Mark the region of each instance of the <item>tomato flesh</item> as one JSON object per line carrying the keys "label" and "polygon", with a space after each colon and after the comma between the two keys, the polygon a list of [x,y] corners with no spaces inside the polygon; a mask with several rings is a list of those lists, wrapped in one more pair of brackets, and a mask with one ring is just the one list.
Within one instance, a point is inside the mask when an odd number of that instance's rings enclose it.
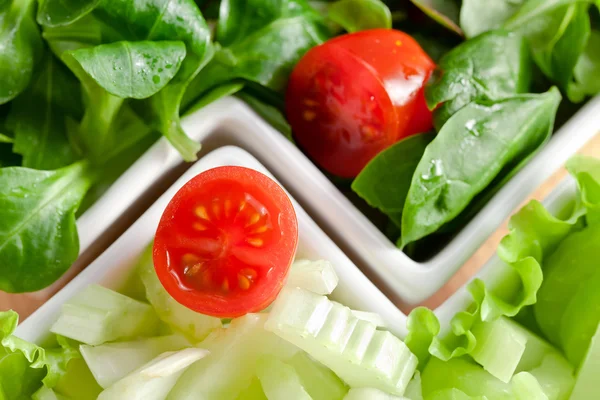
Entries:
{"label": "tomato flesh", "polygon": [[429,131],[432,127],[431,112],[427,109],[423,93],[423,88],[435,65],[414,39],[405,33],[393,30],[379,29],[340,36],[310,50],[298,63],[291,75],[286,95],[286,114],[299,144],[321,167],[334,175],[351,178],[357,175],[375,155],[397,141],[409,135]]}
{"label": "tomato flesh", "polygon": [[297,220],[292,204],[283,190],[272,180],[259,172],[246,168],[229,166],[216,168],[200,174],[187,183],[175,196],[165,210],[157,230],[154,246],[154,265],[163,286],[177,301],[191,309],[207,315],[231,318],[262,310],[272,302],[280,291],[296,251],[298,236]]}

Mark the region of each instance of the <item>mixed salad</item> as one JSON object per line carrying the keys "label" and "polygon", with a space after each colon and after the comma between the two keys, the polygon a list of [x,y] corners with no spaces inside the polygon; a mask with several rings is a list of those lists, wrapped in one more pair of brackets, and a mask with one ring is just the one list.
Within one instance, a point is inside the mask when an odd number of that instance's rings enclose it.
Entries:
{"label": "mixed salad", "polygon": [[0,313],[0,399],[102,399],[313,400],[593,400],[598,396],[600,369],[600,300],[598,289],[600,274],[595,252],[600,241],[600,160],[576,156],[567,166],[579,185],[578,199],[558,216],[552,215],[534,200],[512,217],[510,234],[503,240],[498,252],[508,269],[492,288],[477,279],[468,285],[474,304],[456,314],[447,333],[440,334],[440,324],[432,310],[417,308],[408,316],[408,335],[404,341],[387,330],[380,315],[353,310],[328,298],[339,282],[333,266],[326,261],[293,260],[298,238],[296,215],[288,197],[273,180],[255,171],[239,167],[221,167],[204,172],[187,183],[170,202],[161,218],[154,242],[139,259],[136,277],[121,293],[93,284],[66,302],[51,329],[54,336],[45,348],[13,336],[19,316],[11,311]]}
{"label": "mixed salad", "polygon": [[0,291],[33,292],[54,283],[76,259],[79,249],[75,219],[161,135],[167,138],[186,161],[195,161],[200,145],[188,138],[179,123],[180,115],[194,111],[226,95],[237,95],[291,140],[341,187],[388,236],[413,257],[429,257],[451,236],[550,138],[557,115],[562,120],[572,114],[586,97],[600,92],[600,43],[598,2],[590,0],[516,0],[504,1],[466,0],[408,1],[354,0],[319,1],[285,0],[0,0],[0,267]]}

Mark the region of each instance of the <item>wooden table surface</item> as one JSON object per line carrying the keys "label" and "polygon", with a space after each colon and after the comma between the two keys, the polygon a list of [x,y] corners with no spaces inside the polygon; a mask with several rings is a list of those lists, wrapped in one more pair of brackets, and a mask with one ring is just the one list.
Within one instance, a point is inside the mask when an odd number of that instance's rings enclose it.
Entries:
{"label": "wooden table surface", "polygon": [[[507,232],[507,220],[502,225],[436,295],[422,304],[434,308],[440,304],[451,294],[468,280],[494,253],[501,239]],[[70,280],[86,265],[92,260],[80,261],[58,282],[49,288],[39,292],[15,295],[5,293],[0,291],[0,310],[12,309],[18,312],[22,321]],[[568,173],[562,168],[536,190],[528,200],[533,199],[542,200]],[[581,149],[580,153],[600,157],[600,133]],[[406,307],[401,307],[405,313],[409,311]]]}

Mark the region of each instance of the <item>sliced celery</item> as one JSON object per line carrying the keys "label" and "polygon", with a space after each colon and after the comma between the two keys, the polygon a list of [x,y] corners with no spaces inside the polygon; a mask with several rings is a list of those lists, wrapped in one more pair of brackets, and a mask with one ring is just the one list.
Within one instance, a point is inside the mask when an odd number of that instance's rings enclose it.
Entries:
{"label": "sliced celery", "polygon": [[110,343],[97,346],[81,345],[80,350],[82,355],[99,385],[103,388],[107,388],[130,373],[163,353],[170,351],[180,350],[190,346],[190,343],[180,335],[171,335],[126,342]]}
{"label": "sliced celery", "polygon": [[282,359],[287,359],[291,357],[298,351],[296,347],[264,329],[265,322],[267,318],[267,314],[248,314],[242,317],[234,319],[228,328],[223,328],[213,331],[200,345],[212,352],[210,356],[198,362],[186,371],[169,395],[168,400],[180,400],[215,399],[224,400],[235,399],[243,390],[249,386],[256,373],[256,363],[261,355],[272,355]]}
{"label": "sliced celery", "polygon": [[575,382],[572,366],[568,363],[564,357],[556,353],[548,353],[543,359],[541,364],[537,367],[529,371],[538,381],[549,400],[568,400]]}
{"label": "sliced celery", "polygon": [[599,325],[595,335],[592,339],[585,358],[578,372],[575,386],[571,395],[570,400],[586,400],[592,398],[593,395],[598,395],[599,380],[600,378],[600,325]]}
{"label": "sliced celery", "polygon": [[306,390],[313,400],[342,400],[348,391],[347,387],[341,379],[334,374],[331,370],[309,356],[306,352],[300,351],[286,362],[293,367],[298,375],[303,386]]}
{"label": "sliced celery", "polygon": [[292,288],[299,287],[321,295],[326,295],[331,294],[337,285],[339,280],[331,263],[324,260],[311,261],[307,260],[298,260],[293,263],[287,278],[286,286]]}
{"label": "sliced celery", "polygon": [[548,396],[544,392],[536,378],[528,372],[520,372],[512,377],[511,383],[515,400],[548,400]]}
{"label": "sliced celery", "polygon": [[362,311],[352,310],[352,312],[356,318],[370,322],[376,326],[378,328],[386,328],[386,324],[382,317],[379,314],[375,313]]}
{"label": "sliced celery", "polygon": [[56,393],[51,389],[48,388],[44,386],[42,386],[39,390],[32,395],[32,400],[68,400],[68,398]]}
{"label": "sliced celery", "polygon": [[415,374],[409,383],[406,390],[404,394],[405,397],[411,400],[423,400],[421,376],[419,371],[416,371]]}
{"label": "sliced celery", "polygon": [[486,396],[470,396],[466,394],[460,390],[454,388],[452,389],[446,389],[436,392],[430,396],[429,396],[427,400],[488,400]]}
{"label": "sliced celery", "polygon": [[505,382],[509,382],[515,371],[525,350],[527,340],[527,336],[520,330],[514,327],[514,323],[510,322],[507,318],[502,317],[492,322],[487,322],[479,321],[471,328],[472,332],[476,339],[476,345],[470,354],[484,369],[497,378]]}
{"label": "sliced celery", "polygon": [[356,388],[350,390],[343,400],[410,400],[405,397],[401,397],[392,395],[375,388]]}
{"label": "sliced celery", "polygon": [[138,265],[138,273],[144,285],[147,299],[154,308],[160,319],[177,331],[183,334],[192,341],[197,342],[203,340],[213,330],[222,326],[221,319],[201,314],[187,308],[176,301],[169,294],[164,288],[157,276],[153,265],[152,252],[152,245],[144,253],[140,259]]}
{"label": "sliced celery", "polygon": [[164,353],[117,382],[105,390],[98,396],[98,400],[164,400],[175,384],[183,372],[193,363],[207,356],[209,352],[203,349],[193,348],[188,348],[177,352],[170,352]]}
{"label": "sliced celery", "polygon": [[251,382],[249,386],[240,393],[236,399],[237,400],[268,400],[266,396],[263,391],[261,384],[257,377],[254,377]]}
{"label": "sliced celery", "polygon": [[303,386],[298,375],[293,367],[272,356],[262,356],[257,363],[257,375],[266,396],[268,400],[313,400],[307,392]]}
{"label": "sliced celery", "polygon": [[51,332],[91,345],[96,345],[116,340],[134,338],[140,336],[151,336],[157,333],[159,324],[156,314],[150,305],[138,301],[98,285],[90,285],[64,304],[58,319],[52,327]]}
{"label": "sliced celery", "polygon": [[378,331],[373,323],[355,318],[350,309],[321,296],[300,288],[285,288],[274,303],[265,328],[299,347],[329,368],[352,387],[371,387],[397,395],[402,395],[416,368],[418,361],[403,342],[389,332]]}

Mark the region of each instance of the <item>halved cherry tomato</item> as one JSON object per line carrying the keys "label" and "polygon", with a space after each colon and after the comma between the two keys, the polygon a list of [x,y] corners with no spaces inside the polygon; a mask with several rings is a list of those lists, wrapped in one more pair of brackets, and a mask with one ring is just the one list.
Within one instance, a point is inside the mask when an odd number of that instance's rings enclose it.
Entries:
{"label": "halved cherry tomato", "polygon": [[296,251],[298,240],[298,226],[295,211],[289,198],[280,186],[264,174],[251,169],[233,166],[226,166],[212,169],[197,175],[180,189],[164,211],[156,233],[153,252],[154,265],[160,281],[171,296],[181,304],[203,314],[224,318],[232,318],[264,309],[275,299],[282,287]]}
{"label": "halved cherry tomato", "polygon": [[431,112],[427,109],[422,89],[435,67],[434,63],[413,38],[403,32],[387,29],[376,29],[340,36],[308,51],[296,66],[291,75],[286,95],[286,113],[298,143],[318,165],[334,175],[350,178],[355,177],[375,155],[397,141],[409,135],[428,131],[432,126]]}

